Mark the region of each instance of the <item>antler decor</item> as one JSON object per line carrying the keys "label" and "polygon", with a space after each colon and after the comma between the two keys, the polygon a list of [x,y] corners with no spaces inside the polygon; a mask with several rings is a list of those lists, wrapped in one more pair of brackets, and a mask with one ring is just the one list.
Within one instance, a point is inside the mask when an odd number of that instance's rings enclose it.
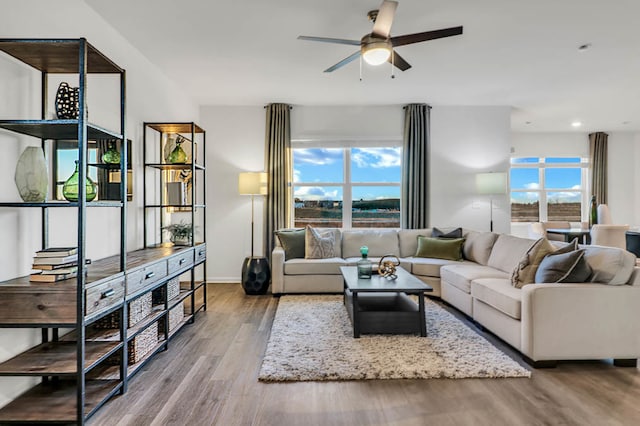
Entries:
{"label": "antler decor", "polygon": [[[388,279],[393,280],[397,279],[396,271],[396,267],[400,265],[400,259],[394,255],[384,255],[380,260],[378,266],[378,271],[380,275]],[[394,260],[384,260],[390,258]]]}

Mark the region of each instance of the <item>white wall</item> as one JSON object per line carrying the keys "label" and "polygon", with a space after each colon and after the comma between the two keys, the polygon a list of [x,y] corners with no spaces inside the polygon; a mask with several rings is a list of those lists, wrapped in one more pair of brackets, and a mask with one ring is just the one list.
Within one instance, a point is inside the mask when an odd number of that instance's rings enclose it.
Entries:
{"label": "white wall", "polygon": [[[509,165],[510,127],[510,107],[433,106],[431,113],[431,145],[430,166],[431,187],[430,201],[431,209],[430,224],[437,227],[460,226],[478,230],[489,230],[490,222],[490,197],[476,194],[475,175],[480,172],[507,172]],[[509,233],[510,229],[510,205],[508,195],[493,196],[493,211],[494,231]]]}
{"label": "white wall", "polygon": [[[640,174],[637,170],[640,163],[640,134],[629,132],[608,132],[608,202],[614,223],[627,224],[634,226],[640,225],[640,194],[638,190],[640,186]],[[512,133],[512,139],[513,155],[522,156],[553,156],[572,155],[589,156],[589,148],[588,133],[582,132],[567,132],[565,133]]]}
{"label": "white wall", "polygon": [[[72,38],[85,37],[94,46],[127,71],[127,136],[133,141],[134,197],[129,206],[127,238],[129,249],[142,247],[142,180],[141,175],[142,153],[142,121],[198,121],[199,110],[196,104],[182,93],[179,86],[171,82],[81,0],[62,0],[54,2],[23,0],[4,8],[0,16],[0,38]],[[0,209],[0,231],[6,244],[0,245],[0,281],[29,273],[33,253],[40,248],[39,210]],[[0,53],[0,119],[40,118],[40,73]],[[95,76],[88,81],[88,105],[90,121],[118,129],[117,93],[112,90],[114,83],[109,77]],[[87,241],[89,257],[101,258],[118,250],[119,228],[118,214],[92,210],[88,219],[88,229],[93,233]],[[0,158],[0,200],[19,201],[13,180],[16,160],[26,145],[39,145],[39,140],[0,131],[0,142],[3,154]],[[0,329],[0,362],[38,343],[40,331]],[[75,214],[61,209],[52,213],[52,244],[75,244]],[[0,407],[31,385],[32,380],[19,378],[0,378]],[[54,93],[58,84],[51,83],[50,90]]]}

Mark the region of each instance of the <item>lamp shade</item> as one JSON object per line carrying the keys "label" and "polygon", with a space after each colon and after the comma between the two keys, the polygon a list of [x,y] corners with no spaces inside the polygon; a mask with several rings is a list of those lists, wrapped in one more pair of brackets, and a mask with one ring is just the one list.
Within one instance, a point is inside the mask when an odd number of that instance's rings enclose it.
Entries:
{"label": "lamp shade", "polygon": [[267,173],[263,172],[241,172],[239,175],[239,182],[238,186],[239,194],[244,195],[263,195],[267,194]]}
{"label": "lamp shade", "polygon": [[478,173],[476,176],[476,182],[477,192],[480,194],[505,194],[507,191],[507,174],[503,172],[491,172],[487,173]]}

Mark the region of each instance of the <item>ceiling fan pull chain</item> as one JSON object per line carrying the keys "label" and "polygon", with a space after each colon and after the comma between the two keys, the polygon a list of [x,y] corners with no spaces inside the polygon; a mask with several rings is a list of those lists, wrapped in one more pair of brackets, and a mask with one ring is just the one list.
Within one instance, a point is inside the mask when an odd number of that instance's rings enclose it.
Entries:
{"label": "ceiling fan pull chain", "polygon": [[394,72],[395,62],[394,64],[395,56],[395,50],[391,49],[391,78],[394,79],[395,77]]}
{"label": "ceiling fan pull chain", "polygon": [[359,61],[360,72],[359,79],[361,81],[363,81],[362,74],[362,63],[363,59],[361,54],[360,56]]}

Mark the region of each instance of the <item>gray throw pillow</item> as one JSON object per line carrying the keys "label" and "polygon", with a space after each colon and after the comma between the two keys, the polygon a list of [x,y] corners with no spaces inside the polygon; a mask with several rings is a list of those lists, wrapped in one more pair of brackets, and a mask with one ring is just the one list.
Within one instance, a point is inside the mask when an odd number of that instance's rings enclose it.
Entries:
{"label": "gray throw pillow", "polygon": [[535,283],[574,283],[587,282],[592,272],[584,257],[584,249],[558,254],[554,253],[545,257],[540,264],[535,275]]}
{"label": "gray throw pillow", "polygon": [[439,229],[435,227],[433,227],[431,237],[434,238],[440,238],[449,239],[462,238],[463,236],[462,232],[462,228],[459,227],[450,231],[446,233]]}
{"label": "gray throw pillow", "polygon": [[308,224],[305,230],[305,259],[319,259],[335,257],[336,255],[334,250],[335,238],[333,231],[325,231],[322,234]]}
{"label": "gray throw pillow", "polygon": [[297,258],[305,258],[305,229],[296,229],[294,230],[286,230],[276,231],[276,234],[285,253],[285,260]]}

